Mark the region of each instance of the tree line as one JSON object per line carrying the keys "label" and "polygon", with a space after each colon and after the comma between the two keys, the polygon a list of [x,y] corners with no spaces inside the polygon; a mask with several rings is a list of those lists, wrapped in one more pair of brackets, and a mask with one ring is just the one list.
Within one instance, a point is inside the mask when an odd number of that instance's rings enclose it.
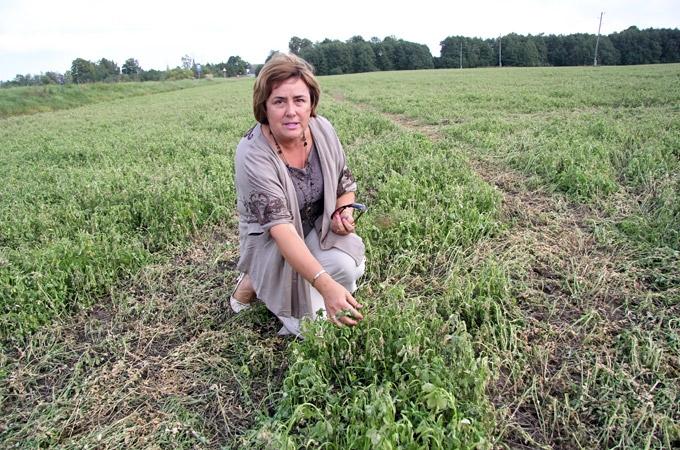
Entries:
{"label": "tree line", "polygon": [[232,77],[246,75],[251,69],[251,64],[244,60],[239,56],[230,56],[226,62],[201,64],[196,63],[190,56],[186,55],[181,58],[181,65],[171,69],[161,70],[152,69],[144,70],[136,58],[128,58],[120,68],[114,61],[104,58],[95,62],[80,58],[73,59],[69,70],[62,74],[57,72],[48,72],[38,75],[16,75],[15,79],[2,83],[2,87],[53,84],[75,84],[99,82],[142,81],[157,81],[218,77]]}
{"label": "tree line", "polygon": [[[329,75],[377,71],[496,66],[566,66],[593,65],[597,35],[584,33],[565,35],[521,35],[512,33],[498,38],[488,39],[460,36],[449,36],[440,42],[441,56],[433,57],[427,46],[390,36],[381,40],[375,37],[367,41],[360,36],[355,36],[346,41],[326,39],[320,42],[294,36],[289,41],[289,50],[310,62],[318,75]],[[53,72],[37,75],[17,75],[14,80],[2,83],[2,87],[48,84],[132,81],[157,81],[204,77],[240,76],[250,73],[258,73],[261,65],[252,65],[238,56],[230,56],[226,62],[198,65],[190,56],[184,55],[180,66],[163,70],[144,70],[136,59],[130,58],[120,67],[113,61],[104,58],[94,62],[77,57],[64,74]],[[603,65],[655,64],[680,62],[680,29],[639,29],[633,26],[623,31],[601,36],[598,43],[597,63]],[[272,51],[267,59],[277,52]]]}
{"label": "tree line", "polygon": [[[484,39],[459,36],[449,36],[441,42],[441,56],[434,59],[436,68],[473,67],[480,67],[500,65],[507,66],[574,66],[594,64],[597,36],[593,34],[547,35],[524,36],[512,33],[495,39]],[[641,30],[633,26],[623,31],[600,36],[597,54],[597,63],[604,65],[622,65],[668,63],[680,62],[680,29],[649,29]]]}
{"label": "tree line", "polygon": [[366,42],[361,36],[354,36],[345,42],[327,39],[313,44],[309,39],[300,38],[295,36],[289,40],[289,51],[300,56],[314,66],[317,75],[330,75],[376,71],[430,69],[435,68],[434,60],[429,49],[426,45],[414,43],[392,37],[387,37],[382,40],[375,37]]}

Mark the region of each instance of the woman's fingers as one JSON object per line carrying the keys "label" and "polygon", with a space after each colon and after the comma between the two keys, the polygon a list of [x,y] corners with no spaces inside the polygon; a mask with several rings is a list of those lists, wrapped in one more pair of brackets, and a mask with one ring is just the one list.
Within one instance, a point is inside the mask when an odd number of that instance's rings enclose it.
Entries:
{"label": "woman's fingers", "polygon": [[346,308],[341,311],[344,311],[345,316],[354,318],[359,320],[363,319],[363,315],[358,311],[354,308],[350,306],[347,306]]}
{"label": "woman's fingers", "polygon": [[331,229],[334,233],[342,235],[353,233],[355,230],[354,222],[352,216],[344,216],[340,214],[337,214],[332,217]]}
{"label": "woman's fingers", "polygon": [[325,290],[324,295],[324,300],[326,307],[328,320],[339,326],[345,325],[352,326],[357,325],[359,321],[363,320],[363,315],[356,309],[362,307],[343,286],[337,283],[332,283],[331,286],[334,289]]}
{"label": "woman's fingers", "polygon": [[358,324],[358,320],[353,318],[349,316],[340,316],[337,318],[331,318],[331,322],[338,326],[354,326]]}
{"label": "woman's fingers", "polygon": [[354,311],[352,314],[352,318],[357,319],[355,320],[359,321],[364,319],[364,316],[358,311],[354,310]]}
{"label": "woman's fingers", "polygon": [[349,303],[355,308],[361,308],[364,306],[357,302],[356,299],[352,296],[351,295],[347,297],[348,304]]}
{"label": "woman's fingers", "polygon": [[349,311],[351,315],[360,319],[363,319],[363,315],[355,308],[362,308],[363,306],[357,302],[355,298],[348,292],[346,292],[345,299],[347,305],[342,309]]}
{"label": "woman's fingers", "polygon": [[355,320],[347,316],[340,318],[340,322],[345,325],[352,326],[354,326],[358,324],[358,321]]}
{"label": "woman's fingers", "polygon": [[361,320],[363,320],[363,315],[354,308],[349,305],[344,308],[337,310],[333,315],[329,315],[330,320],[337,324],[343,324],[352,326],[357,324]]}
{"label": "woman's fingers", "polygon": [[342,234],[342,231],[344,228],[339,214],[337,214],[332,218],[331,229],[332,231],[337,234]]}
{"label": "woman's fingers", "polygon": [[355,228],[353,219],[350,217],[341,216],[341,221],[344,228],[347,232],[348,233],[354,232]]}

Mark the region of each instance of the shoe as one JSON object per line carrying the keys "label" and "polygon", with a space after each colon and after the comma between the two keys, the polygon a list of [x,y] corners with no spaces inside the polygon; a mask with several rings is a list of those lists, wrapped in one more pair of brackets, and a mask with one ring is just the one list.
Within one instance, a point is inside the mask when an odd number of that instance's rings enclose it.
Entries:
{"label": "shoe", "polygon": [[233,312],[237,314],[245,310],[247,310],[251,308],[253,306],[249,303],[243,303],[237,300],[232,296],[230,298],[230,305]]}
{"label": "shoe", "polygon": [[243,280],[246,274],[244,273],[240,273],[235,283],[235,286],[230,296],[230,306],[234,313],[239,313],[252,307],[251,303],[244,303],[236,299],[234,295],[238,289],[240,284]]}

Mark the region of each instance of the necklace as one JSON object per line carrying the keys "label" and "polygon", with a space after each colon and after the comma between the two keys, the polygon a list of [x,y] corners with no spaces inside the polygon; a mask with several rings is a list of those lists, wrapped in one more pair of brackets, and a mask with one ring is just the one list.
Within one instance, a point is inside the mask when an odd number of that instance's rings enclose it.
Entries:
{"label": "necklace", "polygon": [[[290,166],[275,136],[270,127],[268,127],[269,132],[276,146],[278,155],[282,158],[286,166],[290,169]],[[304,148],[305,160],[305,167],[309,162],[308,160],[309,156],[307,146],[307,142],[305,133],[303,130],[302,136],[302,140]]]}
{"label": "necklace", "polygon": [[269,132],[276,146],[278,154],[286,165],[290,176],[295,186],[296,195],[298,200],[298,204],[301,205],[300,212],[303,227],[313,228],[314,221],[319,214],[318,208],[322,208],[322,203],[313,200],[314,194],[314,165],[310,162],[312,150],[307,148],[307,139],[303,130],[302,138],[305,154],[305,163],[302,169],[290,166],[275,136],[270,127],[268,127]]}

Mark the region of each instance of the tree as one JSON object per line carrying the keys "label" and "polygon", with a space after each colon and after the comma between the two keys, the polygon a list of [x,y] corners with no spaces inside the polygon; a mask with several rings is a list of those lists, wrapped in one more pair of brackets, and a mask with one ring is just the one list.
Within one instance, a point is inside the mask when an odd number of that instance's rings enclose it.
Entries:
{"label": "tree", "polygon": [[394,63],[397,70],[431,69],[434,65],[432,56],[427,46],[406,41],[400,39],[396,42],[394,54],[395,61]]}
{"label": "tree", "polygon": [[163,80],[166,76],[166,72],[153,69],[151,69],[142,72],[140,77],[141,81],[159,81]]}
{"label": "tree", "polygon": [[565,44],[567,52],[567,65],[571,66],[582,65],[590,65],[593,63],[594,55],[594,51],[596,36],[591,34],[577,33],[565,37]]}
{"label": "tree", "polygon": [[460,51],[464,46],[466,59],[464,67],[476,67],[467,60],[470,56],[471,48],[470,39],[462,36],[449,36],[440,42],[440,56],[437,65],[442,68],[455,68],[460,67]]}
{"label": "tree", "polygon": [[263,66],[263,64],[255,64],[251,66],[251,67],[255,76],[259,75],[260,72]]}
{"label": "tree", "polygon": [[519,35],[512,33],[502,37],[502,60],[504,66],[518,66],[522,67],[533,66],[538,66],[540,62],[538,50],[532,37]]}
{"label": "tree", "polygon": [[656,38],[661,44],[662,50],[660,62],[665,63],[669,63],[680,62],[680,30],[676,29],[660,29],[656,31]]}
{"label": "tree", "polygon": [[190,79],[194,77],[193,71],[190,69],[185,69],[181,67],[177,67],[166,72],[166,77],[165,79],[169,80],[173,80]]}
{"label": "tree", "polygon": [[141,73],[142,70],[137,60],[133,58],[128,58],[125,62],[122,67],[122,73],[129,76],[135,76]]}
{"label": "tree", "polygon": [[49,71],[45,73],[45,77],[49,80],[49,83],[57,84],[61,84],[63,85],[65,81],[64,77],[65,76],[61,74],[56,72]]}
{"label": "tree", "polygon": [[27,76],[30,81],[30,74],[25,75],[19,74],[17,74],[13,80],[10,83],[15,86],[26,86],[28,85]]}
{"label": "tree", "polygon": [[227,76],[233,77],[234,76],[239,76],[247,74],[249,69],[250,64],[239,56],[230,56],[226,64]]}
{"label": "tree", "polygon": [[324,57],[323,52],[319,49],[317,45],[313,45],[302,50],[300,56],[312,66],[315,74],[319,75],[323,75],[328,73],[328,69]]}
{"label": "tree", "polygon": [[194,64],[193,58],[190,55],[186,54],[181,58],[181,67],[186,70],[190,70]]}
{"label": "tree", "polygon": [[632,26],[621,32],[610,35],[611,40],[620,53],[620,62],[623,64],[639,64],[660,63],[663,51],[662,43],[655,39],[654,30],[650,29],[642,31],[635,26]]}
{"label": "tree", "polygon": [[497,39],[491,39],[481,40],[480,38],[480,47],[479,54],[480,65],[485,67],[494,66],[498,65],[497,43]]}
{"label": "tree", "polygon": [[294,35],[289,42],[289,51],[294,54],[300,56],[301,52],[313,46],[313,43],[308,39],[304,38],[300,38]]}
{"label": "tree", "polygon": [[567,52],[564,45],[565,40],[563,36],[549,35],[544,40],[547,51],[547,61],[549,65],[556,66],[563,66],[567,65]]}
{"label": "tree", "polygon": [[96,81],[117,81],[118,77],[120,74],[120,69],[115,62],[102,58],[95,66],[96,77]]}
{"label": "tree", "polygon": [[194,60],[194,63],[191,69],[195,78],[200,79],[203,72],[203,65],[200,63],[196,63]]}
{"label": "tree", "polygon": [[373,48],[370,43],[364,41],[361,36],[353,36],[348,42],[352,52],[352,57],[353,61],[352,66],[352,72],[356,73],[376,71],[377,69],[376,60]]}
{"label": "tree", "polygon": [[[619,52],[618,51],[613,44],[609,36],[601,36],[600,39],[598,51],[598,64],[605,65],[618,65],[620,60]],[[596,39],[595,34],[592,38]],[[680,59],[675,60],[680,62]]]}
{"label": "tree", "polygon": [[91,62],[87,60],[80,58],[76,58],[72,63],[71,67],[71,71],[72,77],[74,83],[79,83],[94,82],[96,78],[96,72],[95,65]]}
{"label": "tree", "polygon": [[324,55],[324,59],[328,68],[327,74],[335,75],[339,74],[350,73],[352,72],[352,54],[348,45],[338,40],[325,40],[320,45],[320,49]]}
{"label": "tree", "polygon": [[390,37],[386,37],[382,42],[372,40],[371,43],[379,70],[386,71],[395,70],[394,61],[394,45],[396,40]]}

